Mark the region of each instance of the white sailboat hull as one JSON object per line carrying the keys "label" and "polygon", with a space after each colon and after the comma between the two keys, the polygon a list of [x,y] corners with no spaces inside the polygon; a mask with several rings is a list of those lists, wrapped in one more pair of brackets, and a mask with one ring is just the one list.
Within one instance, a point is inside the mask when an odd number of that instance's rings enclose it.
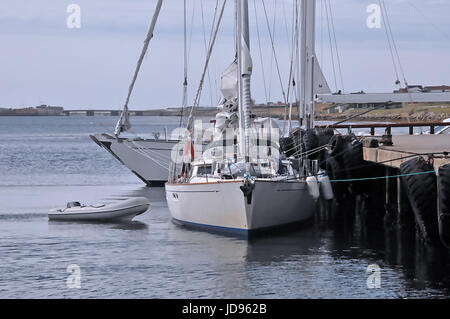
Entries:
{"label": "white sailboat hull", "polygon": [[99,146],[105,149],[145,183],[149,186],[163,186],[168,178],[168,172],[172,149],[178,141],[155,140],[151,139],[134,139],[116,138],[106,134],[91,135],[91,137]]}
{"label": "white sailboat hull", "polygon": [[285,182],[265,180],[256,180],[254,189],[252,193],[250,204],[240,188],[245,183],[241,181],[224,181],[212,183],[184,184],[166,184],[166,194],[168,206],[174,221],[188,225],[209,228],[214,230],[237,233],[247,235],[254,232],[305,221],[313,216],[315,205],[315,201],[308,192],[306,182],[292,181]]}

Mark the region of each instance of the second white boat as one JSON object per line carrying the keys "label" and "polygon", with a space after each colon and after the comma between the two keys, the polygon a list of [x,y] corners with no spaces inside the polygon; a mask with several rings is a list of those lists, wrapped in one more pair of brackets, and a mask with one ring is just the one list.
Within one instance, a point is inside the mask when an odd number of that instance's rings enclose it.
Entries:
{"label": "second white boat", "polygon": [[49,220],[66,221],[130,221],[135,217],[147,211],[150,206],[148,199],[143,197],[138,197],[136,198],[132,198],[125,200],[107,204],[101,204],[84,206],[77,202],[68,203],[66,208],[53,210],[48,213]]}

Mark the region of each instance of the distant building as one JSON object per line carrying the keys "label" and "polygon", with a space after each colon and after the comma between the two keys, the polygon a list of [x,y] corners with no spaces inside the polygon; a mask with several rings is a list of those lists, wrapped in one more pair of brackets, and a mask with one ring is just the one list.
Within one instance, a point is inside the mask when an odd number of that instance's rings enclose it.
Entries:
{"label": "distant building", "polygon": [[274,108],[287,107],[290,105],[283,102],[279,101],[275,103],[273,102],[269,102],[265,104],[264,103],[256,104],[253,105],[254,108]]}
{"label": "distant building", "polygon": [[392,93],[419,93],[424,92],[424,89],[422,85],[409,85],[405,88],[401,88],[398,90],[396,90]]}
{"label": "distant building", "polygon": [[15,115],[22,116],[37,116],[38,114],[38,110],[32,107],[27,107],[29,108],[15,109],[14,110]]}
{"label": "distant building", "polygon": [[431,86],[413,85],[409,85],[405,88],[400,88],[399,90],[395,90],[394,93],[435,93],[450,92],[450,86],[445,85],[437,86]]}
{"label": "distant building", "polygon": [[36,107],[37,113],[38,115],[49,116],[53,116],[62,115],[62,113],[64,110],[64,108],[63,107],[55,106],[41,105]]}
{"label": "distant building", "polygon": [[442,86],[425,86],[424,89],[425,92],[435,93],[450,92],[450,86],[444,85],[440,85]]}
{"label": "distant building", "polygon": [[404,107],[402,103],[392,103],[388,104],[384,103],[336,103],[327,109],[327,113],[331,114],[336,113],[342,113],[350,109],[359,109],[378,108],[391,109],[400,108]]}
{"label": "distant building", "polygon": [[353,108],[352,104],[348,103],[342,104],[344,103],[337,103],[339,104],[335,104],[327,109],[327,113],[330,114],[338,113],[342,113],[352,108]]}
{"label": "distant building", "polygon": [[0,108],[0,116],[14,115],[14,110],[10,108]]}

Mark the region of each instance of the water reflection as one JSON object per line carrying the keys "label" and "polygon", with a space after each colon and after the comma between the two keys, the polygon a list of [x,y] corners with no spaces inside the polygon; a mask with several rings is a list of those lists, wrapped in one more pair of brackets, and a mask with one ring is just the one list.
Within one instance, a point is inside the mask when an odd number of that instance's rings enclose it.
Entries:
{"label": "water reflection", "polygon": [[[401,227],[389,216],[382,214],[383,209],[369,206],[359,198],[340,206],[334,206],[331,211],[326,212],[326,218],[319,220],[319,224],[326,224],[328,228],[334,231],[332,254],[337,258],[348,257],[366,258],[374,262],[381,261],[386,266],[400,269],[408,280],[410,285],[416,289],[424,289],[430,286],[434,288],[443,288],[446,292],[450,285],[450,257],[448,249],[440,245],[430,245],[423,242],[415,228]],[[345,249],[350,247],[357,247],[357,249]]]}
{"label": "water reflection", "polygon": [[[429,246],[422,242],[415,229],[399,227],[393,219],[386,216],[380,208],[363,201],[349,199],[343,204],[320,203],[314,222],[297,229],[274,235],[258,237],[247,240],[194,230],[174,225],[169,232],[169,238],[180,243],[205,247],[204,243],[209,242],[208,249],[197,252],[214,259],[217,266],[233,262],[243,262],[248,272],[244,278],[239,278],[248,288],[256,280],[262,280],[260,273],[251,271],[256,268],[269,267],[272,273],[279,273],[278,278],[282,278],[288,270],[283,268],[285,264],[295,264],[294,268],[298,269],[298,273],[288,277],[299,286],[317,285],[326,290],[328,286],[342,284],[333,272],[345,272],[348,277],[349,289],[356,283],[355,292],[347,291],[353,297],[368,296],[365,284],[365,268],[371,264],[379,264],[383,274],[388,274],[383,283],[386,290],[375,297],[393,297],[442,296],[433,289],[438,289],[445,297],[450,291],[450,258],[448,250],[443,247]],[[345,295],[339,296],[330,291],[328,297],[349,297]],[[267,274],[264,280],[266,285],[270,282],[275,285]],[[294,291],[294,295],[299,296],[300,291]],[[266,291],[272,290],[266,287]]]}

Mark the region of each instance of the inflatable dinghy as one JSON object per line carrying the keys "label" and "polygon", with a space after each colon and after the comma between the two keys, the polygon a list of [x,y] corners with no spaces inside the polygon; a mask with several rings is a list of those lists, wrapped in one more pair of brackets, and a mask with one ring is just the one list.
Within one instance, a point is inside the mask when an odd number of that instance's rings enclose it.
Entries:
{"label": "inflatable dinghy", "polygon": [[134,217],[147,211],[150,205],[148,199],[143,197],[139,197],[135,198],[132,198],[125,200],[107,204],[101,204],[85,206],[80,204],[79,202],[69,202],[66,208],[51,210],[48,214],[49,220],[70,221],[131,221]]}

